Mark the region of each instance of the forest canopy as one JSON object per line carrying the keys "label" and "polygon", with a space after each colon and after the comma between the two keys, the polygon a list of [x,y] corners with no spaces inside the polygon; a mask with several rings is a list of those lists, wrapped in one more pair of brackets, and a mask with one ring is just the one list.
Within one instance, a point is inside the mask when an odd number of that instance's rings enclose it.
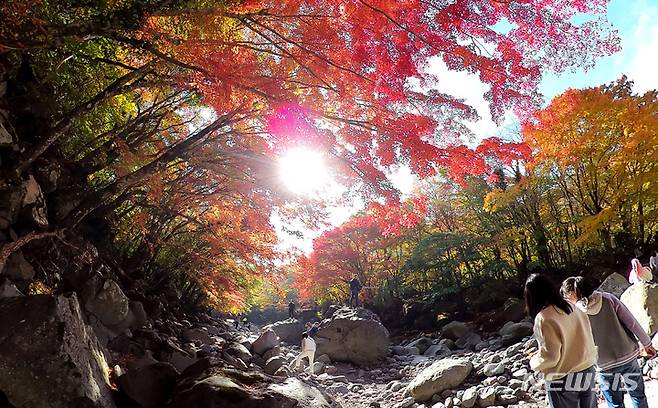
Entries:
{"label": "forest canopy", "polygon": [[[582,241],[597,238],[609,249],[621,232],[631,240],[646,239],[652,231],[653,200],[638,175],[653,170],[649,162],[614,168],[630,182],[620,192],[604,179],[581,185],[570,180],[572,172],[595,178],[600,162],[559,173],[560,153],[542,145],[542,136],[578,124],[576,105],[591,106],[592,112],[620,110],[617,121],[651,119],[650,108],[638,114],[632,106],[653,103],[650,96],[633,96],[628,85],[585,91],[605,95],[578,98],[575,91],[553,103],[544,114],[532,114],[542,101],[537,89],[542,74],[592,66],[595,60],[618,50],[619,40],[605,19],[607,1],[485,0],[431,1],[293,1],[131,0],[106,2],[14,0],[0,4],[0,59],[7,84],[5,109],[15,118],[17,141],[2,151],[0,190],[9,197],[32,180],[38,180],[44,195],[35,200],[29,218],[10,207],[2,209],[2,229],[13,228],[15,237],[1,243],[0,265],[15,252],[44,239],[50,249],[66,247],[81,233],[93,241],[126,282],[143,285],[148,292],[179,291],[187,304],[208,303],[232,311],[253,303],[255,290],[279,270],[272,212],[315,223],[323,204],[316,198],[293,195],[276,176],[278,157],[299,144],[321,152],[338,183],[359,187],[358,193],[368,203],[367,210],[336,232],[326,232],[307,261],[317,273],[338,254],[317,255],[329,244],[353,254],[368,251],[368,273],[388,286],[403,285],[427,292],[440,282],[445,292],[488,274],[505,277],[514,269],[525,274],[534,261],[551,268],[577,262]],[[427,73],[430,58],[439,58],[451,70],[473,73],[490,88],[485,97],[497,122],[509,111],[527,119],[522,140],[506,141],[491,137],[472,149],[462,143],[470,134],[463,121],[476,119],[479,113],[456,96],[440,92],[441,76]],[[435,177],[423,196],[404,201],[386,176],[387,169],[403,164],[422,179]],[[639,148],[635,133],[642,129],[606,121],[608,132],[619,131],[630,140],[621,147],[612,141],[601,157],[613,159],[624,148]],[[590,139],[569,149],[605,149],[595,130],[586,129]],[[641,207],[641,220],[624,227],[621,214]],[[324,276],[318,297],[331,297],[331,274]],[[347,249],[339,240],[354,235],[364,247]],[[545,193],[559,195],[555,210],[545,200]],[[57,182],[46,188],[44,174],[56,174]],[[577,25],[572,18],[583,13],[594,17]],[[452,272],[435,280],[434,274],[448,268]],[[607,98],[624,105],[603,107]],[[45,279],[51,265],[39,268]],[[435,196],[456,197],[438,202]],[[595,199],[578,196],[594,192]]]}

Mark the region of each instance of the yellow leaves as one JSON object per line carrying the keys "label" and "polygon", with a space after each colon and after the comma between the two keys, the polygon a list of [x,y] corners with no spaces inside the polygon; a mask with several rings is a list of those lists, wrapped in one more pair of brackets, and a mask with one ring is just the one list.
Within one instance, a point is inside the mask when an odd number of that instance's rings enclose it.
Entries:
{"label": "yellow leaves", "polygon": [[576,245],[583,245],[591,243],[598,240],[600,238],[599,233],[603,228],[608,227],[618,217],[612,208],[605,208],[595,215],[583,218],[578,224],[582,231],[582,233],[575,242]]}

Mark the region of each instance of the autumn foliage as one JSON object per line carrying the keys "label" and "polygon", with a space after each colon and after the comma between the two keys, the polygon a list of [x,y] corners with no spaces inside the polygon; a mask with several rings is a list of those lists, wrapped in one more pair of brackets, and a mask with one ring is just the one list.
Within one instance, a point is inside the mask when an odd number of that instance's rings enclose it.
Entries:
{"label": "autumn foliage", "polygon": [[[343,280],[356,273],[370,287],[363,299],[375,307],[390,307],[396,299],[409,305],[418,301],[432,313],[450,310],[451,305],[459,305],[458,311],[489,310],[512,294],[518,297],[527,274],[537,271],[553,274],[558,279],[581,272],[601,279],[612,271],[624,273],[639,250],[642,261],[647,262],[649,252],[658,246],[658,196],[656,186],[658,144],[657,91],[635,94],[632,82],[624,77],[613,83],[586,89],[570,89],[553,99],[548,106],[536,112],[522,124],[520,136],[524,142],[516,148],[524,154],[493,162],[497,168],[488,176],[467,176],[459,184],[442,177],[423,183],[424,211],[413,223],[388,236],[368,216],[360,215],[315,240],[312,253],[301,258],[297,281],[303,295],[331,301],[345,301],[347,287]],[[491,152],[502,146],[489,140],[476,148]]]}
{"label": "autumn foliage", "polygon": [[[442,173],[464,187],[472,177],[490,177],[497,168],[529,159],[528,147],[490,137],[475,149],[461,144],[469,135],[463,121],[477,119],[478,113],[456,96],[441,92],[442,78],[426,69],[432,58],[440,59],[449,69],[474,73],[491,89],[484,95],[497,122],[509,111],[526,116],[540,103],[537,87],[544,71],[557,72],[593,64],[596,58],[618,50],[618,38],[605,20],[607,0],[567,0],[351,1],[208,1],[164,2],[148,0],[109,1],[98,4],[68,0],[48,1],[14,0],[0,4],[0,56],[19,86],[12,90],[26,106],[49,106],[22,121],[20,153],[3,160],[1,188],[10,188],[44,165],[60,164],[71,179],[48,197],[49,203],[70,202],[56,211],[45,230],[72,235],[99,223],[111,231],[118,262],[134,280],[145,279],[154,296],[172,282],[196,301],[208,294],[214,304],[226,309],[245,308],[252,300],[254,286],[275,272],[276,242],[269,216],[275,211],[308,219],[317,202],[290,194],[276,177],[277,158],[292,146],[305,145],[323,152],[339,183],[360,188],[359,194],[368,201],[367,211],[341,233],[326,233],[325,243],[356,233],[369,243],[359,250],[339,244],[351,260],[369,252],[367,261],[397,274],[385,246],[418,227],[429,203],[420,197],[403,204],[385,172],[404,163],[421,179]],[[575,25],[572,17],[587,12],[594,19]],[[14,103],[15,115],[25,115],[24,105]],[[325,262],[318,254],[312,271]]]}

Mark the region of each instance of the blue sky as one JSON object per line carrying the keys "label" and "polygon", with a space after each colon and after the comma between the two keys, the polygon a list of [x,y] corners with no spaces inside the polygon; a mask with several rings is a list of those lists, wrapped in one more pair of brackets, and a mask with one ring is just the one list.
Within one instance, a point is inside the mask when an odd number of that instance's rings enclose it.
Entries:
{"label": "blue sky", "polygon": [[[613,81],[624,74],[636,82],[635,91],[640,92],[658,88],[658,0],[611,0],[607,17],[618,31],[621,42],[622,50],[614,55],[598,60],[595,66],[588,71],[567,72],[560,75],[547,74],[539,86],[546,99],[546,104],[553,97],[570,88],[590,87]],[[447,93],[463,98],[479,111],[482,120],[467,124],[476,136],[469,143],[475,146],[482,138],[506,133],[518,121],[510,114],[502,125],[498,125],[493,122],[489,113],[489,106],[482,96],[489,88],[478,80],[478,75],[449,71],[439,59],[431,63],[430,70],[436,73],[440,80],[439,89]],[[283,249],[295,248],[307,253],[311,251],[313,238],[319,235],[321,231],[308,230],[299,223],[287,226],[291,229],[297,229],[303,232],[304,238],[292,237],[282,231],[282,221],[274,216],[273,221],[278,231]],[[353,206],[332,207],[329,211],[329,222],[334,225],[342,223],[361,208],[363,203],[357,200]],[[407,168],[403,167],[389,177],[404,194],[413,190],[416,179]]]}
{"label": "blue sky", "polygon": [[586,72],[567,73],[560,76],[552,75],[547,75],[541,83],[540,91],[549,99],[568,88],[580,88],[594,86],[613,81],[624,74],[636,82],[636,90],[643,91],[658,88],[658,0],[612,0],[608,12],[608,19],[618,31],[622,44],[622,50],[611,56],[599,60],[594,68]]}

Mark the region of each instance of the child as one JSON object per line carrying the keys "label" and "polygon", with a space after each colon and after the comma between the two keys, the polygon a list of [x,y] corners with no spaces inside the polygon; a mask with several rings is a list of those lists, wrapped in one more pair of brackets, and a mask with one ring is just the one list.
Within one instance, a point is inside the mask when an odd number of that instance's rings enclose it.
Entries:
{"label": "child", "polygon": [[624,388],[629,395],[635,408],[649,408],[645,394],[642,373],[637,361],[640,352],[639,341],[645,353],[650,357],[656,356],[656,350],[652,347],[650,338],[623,303],[612,294],[595,291],[595,286],[591,280],[580,276],[567,278],[563,283],[561,291],[564,296],[587,313],[590,321],[594,341],[598,349],[599,382],[605,398],[610,408],[623,407]]}
{"label": "child", "polygon": [[296,357],[294,361],[294,366],[296,370],[301,363],[302,359],[305,357],[307,357],[309,361],[310,372],[312,376],[314,373],[313,364],[314,366],[314,356],[316,349],[316,344],[314,340],[305,332],[302,336],[302,350],[300,354]]}
{"label": "child", "polygon": [[534,320],[534,330],[538,345],[538,352],[529,360],[532,370],[545,374],[548,404],[552,408],[597,408],[596,395],[594,391],[594,365],[596,361],[596,349],[587,315],[580,310],[573,307],[561,296],[558,290],[546,276],[534,273],[526,280],[525,291],[526,306],[530,315]]}

